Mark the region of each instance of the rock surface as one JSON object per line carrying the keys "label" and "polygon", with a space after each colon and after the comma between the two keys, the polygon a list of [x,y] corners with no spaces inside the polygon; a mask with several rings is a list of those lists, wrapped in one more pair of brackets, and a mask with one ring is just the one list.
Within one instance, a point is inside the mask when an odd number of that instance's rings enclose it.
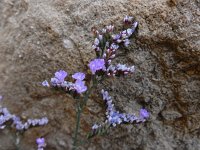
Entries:
{"label": "rock surface", "polygon": [[[0,150],[16,150],[16,146],[22,150],[32,150],[36,149],[35,139],[43,135],[47,140],[48,145],[46,150],[58,150],[71,149],[72,141],[72,136],[75,125],[75,102],[71,97],[51,89],[41,87],[41,81],[50,78],[56,70],[63,69],[72,74],[77,71],[86,71],[88,61],[94,57],[94,53],[91,47],[93,40],[91,32],[91,27],[101,28],[106,25],[113,24],[120,30],[121,21],[125,15],[129,15],[134,16],[139,23],[138,31],[136,35],[132,40],[131,47],[121,56],[115,61],[136,65],[136,71],[134,75],[127,78],[108,80],[103,85],[108,89],[115,100],[115,104],[119,110],[126,112],[133,112],[141,107],[145,107],[151,112],[151,116],[147,123],[136,125],[121,125],[114,129],[107,135],[103,137],[96,137],[79,149],[99,150],[103,149],[124,150],[142,149],[147,150],[187,150],[196,150],[200,149],[200,31],[200,0],[155,0],[153,1],[145,0],[27,0],[0,0],[0,94],[4,96],[4,100],[1,104],[6,107],[13,113],[17,114],[25,118],[33,118],[46,116],[50,119],[50,123],[45,127],[40,127],[32,128],[25,132],[19,139],[19,144],[15,144],[17,139],[16,133],[8,128],[0,131]],[[105,107],[100,98],[95,97],[91,97],[88,104],[88,108],[85,110],[81,124],[81,133],[89,132],[93,122],[100,122],[104,120]]]}

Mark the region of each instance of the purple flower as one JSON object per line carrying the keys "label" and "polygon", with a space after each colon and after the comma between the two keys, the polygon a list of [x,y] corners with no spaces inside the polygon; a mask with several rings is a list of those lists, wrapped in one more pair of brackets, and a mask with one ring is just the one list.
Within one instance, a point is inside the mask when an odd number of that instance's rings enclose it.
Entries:
{"label": "purple flower", "polygon": [[120,39],[121,35],[119,34],[115,34],[117,35],[112,35],[113,40],[117,40]]}
{"label": "purple flower", "polygon": [[130,42],[130,40],[129,39],[125,39],[124,42],[124,46],[127,47],[129,46]]}
{"label": "purple flower", "polygon": [[65,77],[67,76],[67,72],[66,72],[62,70],[58,71],[55,73],[55,79],[56,77],[59,81],[60,82],[64,82]]}
{"label": "purple flower", "polygon": [[138,22],[134,22],[133,25],[133,30],[136,30],[134,29],[138,26]]}
{"label": "purple flower", "polygon": [[61,86],[59,85],[63,83],[66,76],[67,76],[67,72],[66,72],[62,70],[59,70],[61,71],[58,71],[55,73],[55,77],[51,78],[51,81],[50,82],[52,86]]}
{"label": "purple flower", "polygon": [[30,126],[41,125],[39,126],[44,125],[46,125],[48,123],[48,119],[45,117],[41,119],[28,119],[28,121],[24,123],[21,121],[20,117],[18,117],[10,113],[7,108],[0,108],[0,113],[3,115],[0,115],[0,129],[2,129],[6,127],[3,124],[10,120],[14,121],[13,122],[13,126],[14,124],[17,130],[25,130],[29,128]]}
{"label": "purple flower", "polygon": [[145,109],[140,109],[140,118],[145,119],[149,117],[149,112]]}
{"label": "purple flower", "polygon": [[46,125],[48,122],[48,118],[46,117],[44,117],[40,119],[28,119],[28,121],[27,121],[29,125],[35,126],[38,125],[43,126],[41,125]]}
{"label": "purple flower", "polygon": [[116,124],[121,124],[122,123],[121,114],[117,112],[110,112],[109,117],[108,115],[108,119],[109,123],[110,123],[114,126],[116,126]]}
{"label": "purple flower", "polygon": [[[107,120],[105,121],[111,125],[111,126],[115,127],[115,126],[120,124],[123,123],[133,123],[135,120],[138,124],[139,122],[143,122],[149,117],[149,113],[144,109],[141,109],[140,112],[140,117],[136,117],[135,114],[131,114],[121,113],[116,110],[112,101],[111,95],[110,97],[108,93],[108,92],[103,90],[102,88],[101,94],[102,92],[103,99],[106,103],[107,105],[106,114]],[[95,124],[92,128],[92,129],[96,129],[98,126]]]}
{"label": "purple flower", "polygon": [[17,116],[13,116],[13,118],[12,119],[14,124],[18,124],[16,123],[21,122],[20,118]]}
{"label": "purple flower", "polygon": [[77,80],[81,80],[85,79],[85,74],[80,72],[77,72],[79,73],[74,73],[76,74],[72,75],[72,79],[73,78]]}
{"label": "purple flower", "polygon": [[101,70],[105,70],[105,63],[104,59],[95,59],[93,60],[89,63],[89,65],[90,69],[93,75],[94,73],[95,75],[96,71]]}
{"label": "purple flower", "polygon": [[44,150],[42,149],[46,147],[46,143],[44,138],[38,138],[37,137],[36,142],[38,146],[38,150]]}
{"label": "purple flower", "polygon": [[99,36],[98,37],[100,41],[103,39],[103,35],[99,34]]}
{"label": "purple flower", "polygon": [[76,80],[75,85],[74,83],[74,88],[79,94],[85,92],[87,90],[87,86],[85,86],[85,82],[80,80]]}
{"label": "purple flower", "polygon": [[110,47],[111,49],[116,50],[119,48],[119,45],[118,45],[114,43],[112,43]]}
{"label": "purple flower", "polygon": [[38,121],[38,123],[40,126],[45,125],[47,124],[49,120],[47,119],[49,118],[45,117],[41,119]]}
{"label": "purple flower", "polygon": [[133,19],[133,17],[129,16],[125,16],[124,21],[124,23],[130,23]]}
{"label": "purple flower", "polygon": [[49,84],[47,80],[46,80],[42,82],[42,85],[46,87],[49,87]]}
{"label": "purple flower", "polygon": [[99,44],[99,39],[95,38],[94,45],[98,46]]}
{"label": "purple flower", "polygon": [[38,145],[43,145],[45,143],[45,139],[43,138],[38,138],[37,137],[36,142]]}
{"label": "purple flower", "polygon": [[110,26],[106,26],[107,32],[112,32],[114,28],[114,26],[112,25],[108,25]]}
{"label": "purple flower", "polygon": [[130,36],[131,36],[133,32],[133,29],[130,29],[130,28],[126,30],[129,37]]}
{"label": "purple flower", "polygon": [[99,128],[99,125],[95,124],[92,126],[93,131],[94,130],[95,130]]}

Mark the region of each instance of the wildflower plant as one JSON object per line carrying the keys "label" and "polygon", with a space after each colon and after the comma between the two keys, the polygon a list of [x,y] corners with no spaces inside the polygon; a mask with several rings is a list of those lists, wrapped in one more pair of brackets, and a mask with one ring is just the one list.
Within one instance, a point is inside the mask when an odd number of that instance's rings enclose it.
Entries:
{"label": "wildflower plant", "polygon": [[[114,34],[115,27],[112,25],[107,26],[101,30],[93,29],[93,33],[95,37],[92,47],[96,54],[96,58],[91,60],[88,65],[89,70],[87,74],[80,72],[78,72],[69,77],[67,72],[60,70],[56,72],[53,78],[52,77],[49,83],[46,79],[42,84],[43,86],[60,88],[68,93],[72,95],[77,99],[76,114],[76,125],[74,134],[73,139],[73,149],[76,149],[78,146],[78,134],[79,132],[81,115],[85,106],[86,106],[88,99],[92,92],[92,90],[96,88],[98,84],[107,78],[112,77],[116,77],[125,76],[134,73],[136,67],[132,66],[128,66],[125,64],[118,64],[116,65],[112,64],[113,59],[115,59],[120,48],[128,47],[130,43],[129,39],[133,34],[138,26],[138,22],[134,21],[133,17],[127,16],[123,19],[124,26],[126,29],[116,34]],[[102,94],[102,98],[107,106],[106,113],[106,119],[104,123],[91,125],[91,131],[87,137],[90,138],[106,130],[111,127],[115,127],[120,124],[125,123],[137,123],[144,122],[149,116],[149,112],[145,109],[141,109],[138,116],[134,114],[128,114],[117,111],[113,103],[113,99],[111,97],[108,92],[102,89],[101,94]]]}

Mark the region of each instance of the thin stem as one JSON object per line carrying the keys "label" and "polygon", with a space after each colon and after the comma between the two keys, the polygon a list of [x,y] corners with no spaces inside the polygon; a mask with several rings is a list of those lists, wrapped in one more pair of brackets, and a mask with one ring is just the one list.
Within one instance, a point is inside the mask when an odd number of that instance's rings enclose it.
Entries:
{"label": "thin stem", "polygon": [[75,150],[77,147],[78,138],[78,134],[80,126],[80,122],[81,116],[83,109],[83,108],[87,103],[88,99],[93,87],[95,87],[96,83],[96,78],[94,75],[92,79],[93,85],[88,89],[87,93],[86,93],[82,103],[80,102],[78,103],[77,108],[77,113],[76,122],[76,126],[74,136],[73,150]]}
{"label": "thin stem", "polygon": [[76,127],[74,137],[73,150],[75,150],[77,146],[78,130],[79,132],[80,125],[80,121],[82,110],[82,109],[78,103],[77,108],[78,109],[77,114]]}
{"label": "thin stem", "polygon": [[93,88],[95,87],[97,83],[96,77],[95,74],[92,78],[92,86],[89,88],[88,93],[89,94],[86,94],[85,98],[84,96],[83,105],[82,103],[83,107],[87,104],[88,98],[90,94],[91,93]]}

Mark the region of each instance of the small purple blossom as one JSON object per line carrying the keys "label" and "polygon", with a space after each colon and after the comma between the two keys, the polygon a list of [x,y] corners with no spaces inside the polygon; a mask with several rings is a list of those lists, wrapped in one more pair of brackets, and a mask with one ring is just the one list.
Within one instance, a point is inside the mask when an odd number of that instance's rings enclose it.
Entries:
{"label": "small purple blossom", "polygon": [[94,73],[95,75],[96,71],[101,70],[105,70],[105,63],[104,59],[95,59],[93,60],[89,63],[89,67],[93,75]]}
{"label": "small purple blossom", "polygon": [[0,119],[0,125],[1,127],[4,126],[4,123],[12,119],[13,117],[12,113],[11,115],[10,112],[6,109],[8,108],[0,108],[0,114],[1,112]]}
{"label": "small purple blossom", "polygon": [[137,29],[138,23],[139,22],[134,22],[133,24],[133,28],[132,26],[133,30],[135,30],[136,27]]}
{"label": "small purple blossom", "polygon": [[64,82],[65,77],[67,76],[67,72],[63,71],[65,70],[59,70],[61,71],[57,71],[55,74],[55,78],[57,78],[59,82]]}
{"label": "small purple blossom", "polygon": [[61,87],[67,90],[69,90],[73,89],[74,83],[66,81],[65,80],[62,84],[61,82]]}
{"label": "small purple blossom", "polygon": [[111,111],[109,115],[108,114],[108,119],[109,123],[113,125],[114,126],[116,126],[116,124],[121,124],[122,123],[121,114],[120,113],[115,111]]}
{"label": "small purple blossom", "polygon": [[129,46],[130,42],[130,40],[129,39],[125,39],[124,42],[124,46],[127,47]]}
{"label": "small purple blossom", "polygon": [[99,39],[95,38],[94,45],[98,46],[100,42],[99,43]]}
{"label": "small purple blossom", "polygon": [[92,127],[93,130],[100,128],[98,127],[100,126],[96,124],[95,123]]}
{"label": "small purple blossom", "polygon": [[39,119],[28,119],[27,122],[23,123],[20,118],[21,117],[18,117],[14,115],[13,115],[9,112],[7,108],[0,108],[0,114],[1,112],[0,119],[0,127],[4,127],[4,123],[5,123],[10,120],[14,121],[13,122],[13,126],[14,124],[17,130],[25,130],[29,128],[31,126],[35,126],[37,125],[42,126],[47,124],[48,123],[48,119],[46,117]]}
{"label": "small purple blossom", "polygon": [[42,82],[42,85],[45,87],[49,87],[50,86],[47,80],[46,80]]}
{"label": "small purple blossom", "polygon": [[146,119],[149,118],[149,112],[145,109],[140,109],[140,116],[142,119]]}
{"label": "small purple blossom", "polygon": [[133,32],[133,29],[130,29],[130,28],[126,30],[129,37],[130,36],[131,36]]}
{"label": "small purple blossom", "polygon": [[[109,125],[114,127],[119,124],[124,123],[133,123],[135,120],[138,124],[139,122],[143,122],[149,117],[149,113],[144,109],[141,109],[140,112],[140,116],[138,117],[134,115],[136,114],[129,114],[121,113],[117,111],[116,110],[112,101],[111,95],[110,97],[108,93],[108,92],[103,90],[101,91],[103,98],[103,100],[106,102],[107,106],[106,113],[107,121],[106,119],[105,123],[111,124]],[[94,130],[100,127],[100,125],[94,124],[92,128]]]}
{"label": "small purple blossom", "polygon": [[75,85],[74,83],[74,88],[77,92],[78,93],[80,94],[86,91],[87,90],[87,86],[85,86],[85,82],[80,80],[76,80]]}
{"label": "small purple blossom", "polygon": [[36,141],[38,148],[38,150],[44,150],[45,146],[46,148],[46,143],[44,138],[37,138]]}
{"label": "small purple blossom", "polygon": [[125,16],[124,21],[124,23],[131,23],[131,22],[133,19],[133,17],[129,16]]}
{"label": "small purple blossom", "polygon": [[135,68],[136,67],[132,66],[129,67],[125,65],[127,64],[117,64],[116,66],[112,65],[109,65],[107,69],[106,70],[108,76],[112,75],[113,76],[118,75],[122,75],[120,74],[126,75],[130,73],[134,73],[135,69]]}
{"label": "small purple blossom", "polygon": [[52,86],[58,86],[60,83],[58,79],[56,78],[51,78],[51,82],[50,80]]}
{"label": "small purple blossom", "polygon": [[113,40],[117,40],[120,39],[121,35],[119,34],[115,34],[117,35],[112,35]]}
{"label": "small purple blossom", "polygon": [[110,47],[111,49],[116,50],[119,48],[119,45],[118,45],[114,43],[112,43]]}
{"label": "small purple blossom", "polygon": [[125,72],[129,72],[133,73],[135,71],[135,67],[134,66],[128,67],[124,64],[119,64],[116,66],[116,70],[119,71]]}
{"label": "small purple blossom", "polygon": [[24,130],[25,128],[25,130],[29,128],[31,126],[43,126],[47,124],[48,123],[48,119],[46,117],[39,119],[28,119],[27,122],[23,123],[22,122],[19,117],[15,117],[13,118],[13,122],[15,125],[17,130]]}
{"label": "small purple blossom", "polygon": [[103,38],[103,35],[99,34],[98,37],[101,42]]}
{"label": "small purple blossom", "polygon": [[66,72],[62,70],[59,70],[61,71],[57,71],[55,74],[55,77],[51,78],[51,82],[50,80],[52,86],[61,86],[59,85],[63,83],[66,76],[67,76],[67,72]]}
{"label": "small purple blossom", "polygon": [[38,125],[42,126],[47,124],[48,122],[48,120],[45,116],[44,118],[38,119],[28,119],[28,121],[27,121],[29,125],[35,126]]}
{"label": "small purple blossom", "polygon": [[79,73],[74,73],[76,74],[72,75],[72,79],[73,78],[77,80],[84,80],[85,78],[85,74],[81,72],[77,72]]}
{"label": "small purple blossom", "polygon": [[112,25],[108,25],[110,26],[106,26],[106,31],[108,32],[112,32],[114,28],[114,26]]}

